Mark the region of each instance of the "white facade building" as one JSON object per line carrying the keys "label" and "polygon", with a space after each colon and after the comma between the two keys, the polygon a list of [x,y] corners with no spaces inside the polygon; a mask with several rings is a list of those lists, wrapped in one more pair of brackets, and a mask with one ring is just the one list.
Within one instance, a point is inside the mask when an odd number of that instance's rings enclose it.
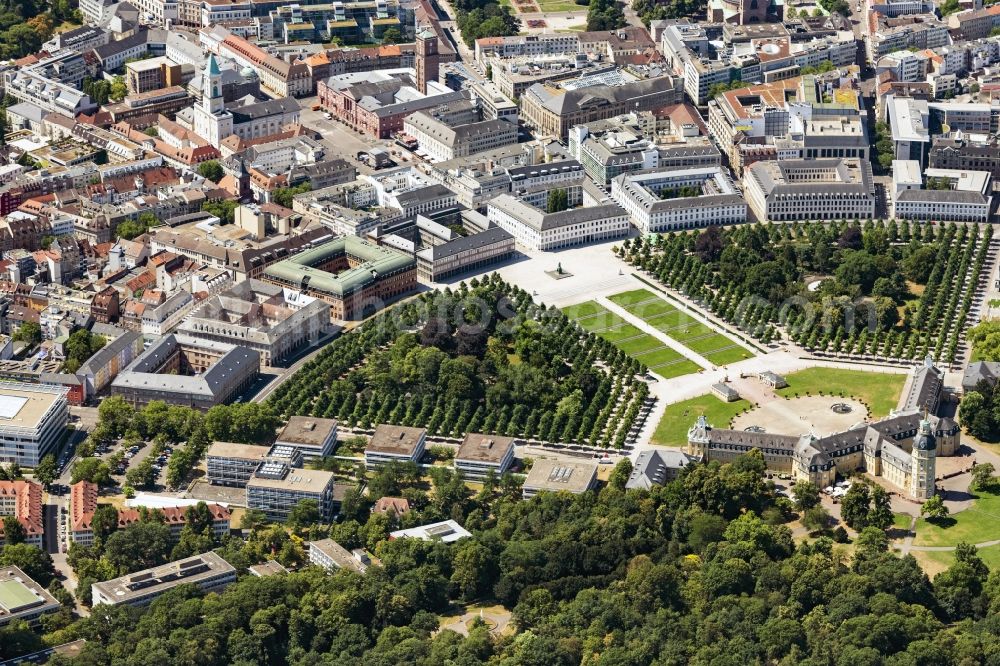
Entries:
{"label": "white facade building", "polygon": [[[726,173],[719,167],[707,168],[672,170],[620,175],[612,180],[611,197],[627,212],[632,223],[644,234],[702,227],[711,224],[735,224],[745,222],[747,218],[747,205]],[[701,195],[671,198],[671,194],[678,192],[682,188],[695,188],[701,191]]]}
{"label": "white facade building", "polygon": [[532,250],[550,250],[627,236],[630,227],[628,214],[616,203],[600,203],[596,205],[586,205],[558,212],[548,213],[512,195],[502,194],[488,203],[487,214],[488,219],[514,236],[516,243]]}
{"label": "white facade building", "polygon": [[874,187],[870,165],[867,161],[852,159],[817,159],[811,160],[762,161],[751,164],[744,174],[744,192],[749,206],[759,221],[847,220],[873,219],[875,207]]}
{"label": "white facade building", "polygon": [[3,383],[0,387],[0,463],[16,463],[26,467],[36,467],[47,452],[52,452],[65,431],[68,415],[67,389],[61,386],[42,384]]}

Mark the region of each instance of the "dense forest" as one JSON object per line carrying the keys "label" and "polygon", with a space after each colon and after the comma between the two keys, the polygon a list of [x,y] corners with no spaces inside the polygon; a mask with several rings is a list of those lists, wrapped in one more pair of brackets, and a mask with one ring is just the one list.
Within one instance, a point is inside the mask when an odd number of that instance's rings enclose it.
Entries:
{"label": "dense forest", "polygon": [[300,414],[336,418],[346,425],[367,428],[380,423],[425,426],[432,435],[459,437],[471,431],[553,441],[569,441],[621,447],[648,394],[648,386],[634,377],[647,369],[608,342],[585,331],[558,310],[534,304],[531,295],[492,276],[461,285],[457,291],[432,292],[395,307],[335,341],[276,390],[267,402],[278,415]]}
{"label": "dense forest", "polygon": [[915,359],[931,354],[935,359],[954,360],[974,293],[972,277],[981,274],[993,228],[951,224],[937,226],[906,221],[880,221],[863,223],[842,221],[747,225],[725,229],[713,226],[704,230],[626,241],[618,251],[628,260],[665,284],[701,302],[719,316],[767,343],[779,335],[779,328],[793,341],[812,351],[883,358]]}
{"label": "dense forest", "polygon": [[[997,663],[1000,658],[1000,576],[989,573],[973,547],[959,546],[954,564],[930,582],[913,558],[891,554],[884,532],[867,526],[849,547],[836,545],[827,537],[796,545],[786,524],[791,505],[763,477],[763,456],[754,452],[731,463],[693,466],[663,488],[623,491],[628,464],[616,469],[607,488],[577,496],[544,493],[528,501],[517,500],[517,485],[489,483],[475,498],[445,471],[418,520],[443,512],[462,517],[474,536],[451,544],[383,538],[392,521],[383,513],[333,526],[331,536],[349,546],[367,544],[382,562],[363,575],[342,571],[330,576],[314,568],[270,578],[245,577],[220,595],[202,596],[190,586],[175,589],[145,610],[97,607],[91,617],[53,628],[45,639],[53,643],[84,637],[88,642],[74,664],[168,665],[259,664],[463,665],[532,666],[572,665],[791,664],[823,666],[891,665],[898,666]],[[247,543],[229,541],[219,551],[240,569],[273,553],[292,564],[303,538],[319,536],[320,528],[299,528],[290,535],[280,528],[256,526]],[[455,605],[474,600],[503,604],[512,610],[513,630],[496,635],[474,620],[466,636],[439,628],[441,616],[455,613]],[[11,627],[0,633],[0,651],[31,647],[23,628]],[[408,483],[396,469],[395,482]]]}

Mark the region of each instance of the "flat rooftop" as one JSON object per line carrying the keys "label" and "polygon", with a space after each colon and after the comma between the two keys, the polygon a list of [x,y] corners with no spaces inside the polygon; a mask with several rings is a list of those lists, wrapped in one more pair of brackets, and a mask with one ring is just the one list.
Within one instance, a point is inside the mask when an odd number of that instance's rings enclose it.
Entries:
{"label": "flat rooftop", "polygon": [[508,437],[475,433],[468,433],[454,458],[460,460],[488,463],[500,463],[514,445],[515,439]]}
{"label": "flat rooftop", "polygon": [[45,416],[60,400],[64,400],[65,389],[58,391],[41,387],[35,389],[22,384],[8,384],[0,383],[0,427],[12,427],[34,429],[40,427]]}
{"label": "flat rooftop", "polygon": [[0,567],[0,626],[23,614],[36,612],[40,609],[57,610],[61,605],[48,592],[16,566]]}
{"label": "flat rooftop", "polygon": [[126,604],[130,599],[148,595],[151,590],[162,592],[181,584],[194,583],[226,573],[235,573],[235,569],[215,552],[210,551],[205,553],[134,573],[108,581],[93,584],[105,597]]}
{"label": "flat rooftop", "polygon": [[316,494],[320,494],[329,486],[333,485],[334,473],[325,471],[293,468],[282,478],[266,478],[255,475],[247,482],[247,487],[267,488],[284,490],[290,492],[296,492]]}
{"label": "flat rooftop", "polygon": [[290,572],[282,565],[274,560],[269,560],[266,562],[248,567],[248,571],[253,575],[260,577],[270,576]]}
{"label": "flat rooftop", "polygon": [[207,457],[235,458],[239,459],[256,460],[264,458],[269,451],[269,447],[256,445],[227,442],[214,442],[209,448],[206,453]]}
{"label": "flat rooftop", "polygon": [[401,456],[411,456],[415,451],[419,442],[426,434],[426,430],[422,428],[382,424],[377,426],[374,433],[365,449],[365,453],[377,453]]}
{"label": "flat rooftop", "polygon": [[471,533],[466,530],[454,520],[447,520],[441,522],[395,531],[389,534],[390,539],[405,538],[416,538],[427,541],[441,541],[447,543],[470,537]]}
{"label": "flat rooftop", "polygon": [[534,462],[524,482],[523,487],[543,491],[567,491],[573,493],[581,493],[588,490],[596,477],[597,465],[593,463],[581,463],[543,459],[539,459]]}
{"label": "flat rooftop", "polygon": [[277,438],[278,442],[300,445],[321,446],[336,430],[338,424],[337,420],[311,417],[291,416]]}

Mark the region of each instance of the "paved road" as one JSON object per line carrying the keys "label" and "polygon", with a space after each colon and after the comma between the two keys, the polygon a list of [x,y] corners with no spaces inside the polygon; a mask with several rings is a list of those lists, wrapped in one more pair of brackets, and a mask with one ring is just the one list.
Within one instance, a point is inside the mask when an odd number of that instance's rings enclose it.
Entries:
{"label": "paved road", "polygon": [[285,368],[270,368],[270,372],[276,372],[277,376],[270,383],[251,398],[251,402],[262,402],[279,386],[305,364],[312,359],[325,348],[326,345],[340,335],[343,329],[339,327],[336,330],[319,339],[315,347],[308,350],[297,360],[289,366]]}

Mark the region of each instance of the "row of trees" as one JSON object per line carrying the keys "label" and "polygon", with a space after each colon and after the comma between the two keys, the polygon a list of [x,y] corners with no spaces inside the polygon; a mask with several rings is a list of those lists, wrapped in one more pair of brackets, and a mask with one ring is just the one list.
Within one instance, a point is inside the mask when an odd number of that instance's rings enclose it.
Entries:
{"label": "row of trees", "polygon": [[[702,231],[628,241],[617,251],[629,261],[708,307],[722,318],[765,341],[778,336],[776,327],[781,326],[792,340],[813,351],[912,359],[930,354],[951,361],[956,357],[974,292],[975,278],[984,266],[992,229],[969,225],[935,225],[881,220],[862,224],[841,222],[780,225],[751,225],[726,229],[710,227]],[[908,281],[924,287],[918,298],[913,298]]]}
{"label": "row of trees", "polygon": [[[535,305],[529,294],[490,275],[481,283],[475,280],[456,291],[436,292],[395,307],[335,341],[276,390],[267,401],[279,415],[306,414],[338,419],[346,425],[367,428],[382,422],[426,427],[431,434],[458,437],[468,432],[496,433],[548,441],[588,442],[593,445],[621,446],[649,390],[633,376],[646,368],[607,341],[586,332],[556,309]],[[486,314],[482,323],[467,323],[463,317]]]}

